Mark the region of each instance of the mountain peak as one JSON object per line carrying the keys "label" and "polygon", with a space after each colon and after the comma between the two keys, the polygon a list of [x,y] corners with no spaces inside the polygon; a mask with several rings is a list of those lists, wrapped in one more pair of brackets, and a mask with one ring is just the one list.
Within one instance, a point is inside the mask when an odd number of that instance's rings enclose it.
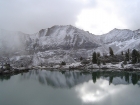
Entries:
{"label": "mountain peak", "polygon": [[126,29],[122,29],[114,28],[114,29],[108,32],[109,33],[111,33],[119,31],[123,31],[123,32],[127,31],[131,31],[133,30]]}
{"label": "mountain peak", "polygon": [[[140,44],[140,33],[139,35],[140,30],[133,31],[126,29],[118,29],[116,28],[106,34],[97,36],[87,32],[81,29],[79,29],[71,25],[56,25],[46,29],[42,29],[38,32],[34,34],[30,35],[25,34],[20,32],[14,33],[7,31],[0,32],[1,39],[0,43],[1,53],[3,54],[7,53],[10,55],[14,54],[13,55],[17,52],[21,55],[27,53],[25,54],[30,54],[31,59],[33,57],[40,62],[42,62],[46,63],[52,61],[56,61],[60,62],[59,58],[60,59],[63,60],[67,59],[71,61],[73,61],[69,59],[74,58],[78,58],[82,57],[86,58],[91,56],[94,51],[99,52],[102,54],[104,53],[108,53],[108,47],[112,47],[114,52],[119,53],[122,51],[126,51],[129,47],[130,50],[135,48],[136,49],[140,50],[139,46]],[[32,56],[33,54],[38,55],[36,56]]]}

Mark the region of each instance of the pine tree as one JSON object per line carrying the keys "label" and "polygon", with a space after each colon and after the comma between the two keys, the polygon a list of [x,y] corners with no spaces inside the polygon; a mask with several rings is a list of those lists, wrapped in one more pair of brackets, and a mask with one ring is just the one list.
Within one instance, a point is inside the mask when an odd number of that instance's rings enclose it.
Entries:
{"label": "pine tree", "polygon": [[139,55],[137,51],[137,50],[134,49],[132,52],[132,62],[133,64],[137,63],[137,62]]}
{"label": "pine tree", "polygon": [[97,63],[97,59],[96,52],[94,52],[92,56],[92,63],[95,64]]}
{"label": "pine tree", "polygon": [[140,63],[140,53],[138,52],[137,58],[137,62]]}
{"label": "pine tree", "polygon": [[103,59],[102,64],[105,65],[106,65],[105,61]]}
{"label": "pine tree", "polygon": [[109,51],[111,57],[112,55],[113,57],[114,53],[111,47],[109,47]]}
{"label": "pine tree", "polygon": [[125,57],[123,64],[126,65],[127,63],[126,59]]}
{"label": "pine tree", "polygon": [[11,67],[10,64],[7,63],[5,64],[6,70],[10,70]]}
{"label": "pine tree", "polygon": [[62,60],[61,65],[66,65],[66,63],[67,62],[63,61]]}
{"label": "pine tree", "polygon": [[130,59],[130,52],[128,48],[128,62]]}
{"label": "pine tree", "polygon": [[125,57],[126,61],[129,61],[129,55],[127,51],[125,54]]}
{"label": "pine tree", "polygon": [[128,54],[130,54],[129,48],[128,50]]}
{"label": "pine tree", "polygon": [[83,59],[83,57],[80,57],[80,61],[84,60]]}
{"label": "pine tree", "polygon": [[123,51],[122,50],[121,55],[123,55]]}

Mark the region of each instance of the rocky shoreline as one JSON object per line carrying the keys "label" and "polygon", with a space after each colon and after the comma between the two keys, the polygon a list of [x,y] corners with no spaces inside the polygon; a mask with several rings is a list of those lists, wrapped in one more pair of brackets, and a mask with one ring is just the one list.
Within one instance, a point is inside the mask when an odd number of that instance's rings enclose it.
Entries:
{"label": "rocky shoreline", "polygon": [[11,74],[9,75],[13,74],[17,74],[25,72],[29,72],[27,71],[31,70],[31,68],[14,68],[16,69],[8,70],[0,70],[0,75],[8,75]]}
{"label": "rocky shoreline", "polygon": [[79,62],[71,64],[67,65],[63,65],[62,67],[62,65],[46,66],[39,66],[27,67],[29,68],[22,67],[18,68],[14,67],[12,69],[8,70],[5,69],[5,70],[0,69],[0,75],[15,74],[17,74],[27,72],[30,70],[36,70],[36,69],[40,70],[38,69],[43,70],[41,69],[50,70],[57,70],[61,71],[65,70],[63,71],[68,70],[74,70],[89,71],[101,70],[114,71],[127,71],[131,72],[136,71],[140,71],[140,68],[137,66],[140,64],[136,65],[126,65],[123,67],[119,66],[121,65],[119,64],[114,65],[109,63],[110,64],[102,65],[99,66],[95,64],[85,65],[83,65]]}

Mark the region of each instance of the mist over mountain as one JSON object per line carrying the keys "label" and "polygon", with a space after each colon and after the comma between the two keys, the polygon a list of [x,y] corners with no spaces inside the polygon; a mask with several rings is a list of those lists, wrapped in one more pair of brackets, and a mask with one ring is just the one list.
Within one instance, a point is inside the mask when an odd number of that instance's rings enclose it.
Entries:
{"label": "mist over mountain", "polygon": [[[125,51],[128,49],[133,50],[131,49],[135,49],[140,50],[140,29],[133,31],[126,29],[114,29],[109,32],[109,33],[101,35],[95,35],[83,30],[70,25],[64,26],[57,26],[57,25],[47,29],[42,29],[38,32],[34,34],[25,34],[21,32],[12,32],[4,30],[0,30],[0,56],[3,57],[9,57],[11,62],[15,62],[20,61],[24,62],[23,58],[27,64],[38,65],[41,63],[46,63],[44,64],[51,63],[60,63],[60,61],[65,61],[70,63],[76,61],[73,59],[78,59],[81,57],[87,58],[91,57],[94,51],[107,54],[108,53],[108,49],[110,46],[114,50],[115,54],[118,54],[122,52],[120,51]],[[26,60],[24,59],[28,59],[28,63]]]}

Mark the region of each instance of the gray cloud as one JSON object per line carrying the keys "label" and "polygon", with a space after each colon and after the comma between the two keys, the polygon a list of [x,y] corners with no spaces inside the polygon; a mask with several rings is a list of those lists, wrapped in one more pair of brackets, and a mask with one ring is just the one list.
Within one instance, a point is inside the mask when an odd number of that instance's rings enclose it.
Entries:
{"label": "gray cloud", "polygon": [[8,29],[13,30],[17,30],[29,33],[32,33],[37,31],[43,28],[47,28],[52,26],[55,25],[65,25],[70,24],[74,25],[75,23],[77,14],[78,14],[84,5],[83,3],[79,2],[79,0],[39,0],[16,0],[12,1],[8,0],[9,1],[0,1],[0,14],[1,12],[0,19],[0,28]]}
{"label": "gray cloud", "polygon": [[[98,7],[97,2],[98,0],[11,0],[1,0],[0,3],[0,28],[15,31],[21,31],[27,33],[34,33],[38,31],[43,28],[47,28],[52,26],[55,25],[70,25],[68,24],[74,25],[78,20],[77,16],[81,13],[81,11],[88,8],[92,8],[93,9]],[[140,1],[138,0],[133,1],[131,0],[106,0],[111,3],[112,6],[116,9],[112,11],[111,9],[106,6],[105,5],[105,10],[109,13],[111,12],[117,15],[123,24],[124,22],[127,27],[127,28],[132,29],[132,30],[140,28],[140,22],[139,18],[140,14],[140,9],[139,4],[140,6]],[[116,27],[111,27],[114,28]]]}
{"label": "gray cloud", "polygon": [[135,30],[140,28],[140,18],[139,20],[140,16],[140,11],[139,13],[140,9],[140,5],[139,7],[140,3],[140,1],[138,0],[133,0],[135,1],[129,0],[117,0],[119,1],[116,0],[115,4],[116,4],[118,12],[118,16],[119,14],[120,16],[123,21],[127,26],[129,29]]}

